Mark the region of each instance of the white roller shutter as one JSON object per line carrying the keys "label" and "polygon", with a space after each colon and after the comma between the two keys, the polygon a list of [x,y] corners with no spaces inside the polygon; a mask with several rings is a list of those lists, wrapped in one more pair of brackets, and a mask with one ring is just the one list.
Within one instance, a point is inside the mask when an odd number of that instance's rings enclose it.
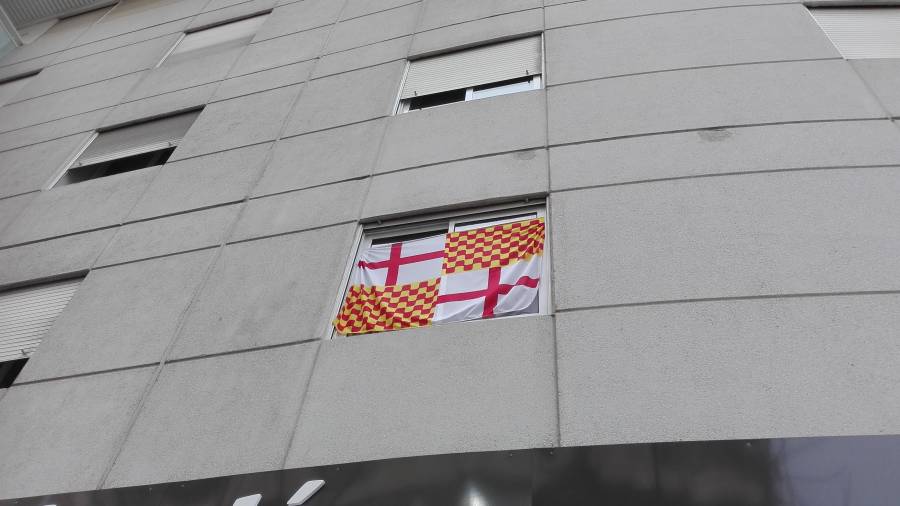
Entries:
{"label": "white roller shutter", "polygon": [[0,362],[24,358],[31,355],[56,318],[60,314],[74,294],[82,279],[74,279],[0,292]]}
{"label": "white roller shutter", "polygon": [[846,59],[885,58],[900,58],[900,7],[860,7],[858,8],[821,8],[809,9],[813,16],[837,48]]}
{"label": "white roller shutter", "polygon": [[72,168],[93,164],[174,146],[178,144],[199,114],[199,110],[163,118],[99,133],[73,164]]}
{"label": "white roller shutter", "polygon": [[261,15],[185,34],[168,56],[164,59],[164,63],[168,64],[201,57],[205,55],[219,52],[234,47],[239,47],[249,43],[265,20],[268,15]]}
{"label": "white roller shutter", "polygon": [[533,36],[459,51],[411,61],[401,95],[402,99],[499,82],[533,75],[542,74],[541,36]]}

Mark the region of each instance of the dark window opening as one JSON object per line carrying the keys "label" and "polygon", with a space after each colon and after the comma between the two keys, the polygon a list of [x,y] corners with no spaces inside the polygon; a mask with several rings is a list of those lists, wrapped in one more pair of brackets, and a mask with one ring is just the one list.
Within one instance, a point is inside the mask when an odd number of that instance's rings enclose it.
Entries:
{"label": "dark window opening", "polygon": [[527,77],[516,78],[497,82],[476,86],[473,89],[473,91],[479,91],[513,84],[526,82],[530,82],[534,76],[525,76]]}
{"label": "dark window opening", "polygon": [[446,233],[446,226],[442,229],[437,229],[429,231],[409,234],[393,236],[375,239],[372,240],[372,245],[389,244],[426,238]]}
{"label": "dark window opening", "polygon": [[175,149],[175,146],[163,149],[144,153],[70,169],[62,176],[56,186],[79,183],[85,181],[164,164]]}
{"label": "dark window opening", "polygon": [[23,368],[28,359],[29,358],[22,358],[22,359],[0,362],[0,388],[7,388],[11,386]]}
{"label": "dark window opening", "polygon": [[465,101],[466,95],[466,89],[455,90],[414,97],[409,100],[409,110],[418,110],[451,103]]}

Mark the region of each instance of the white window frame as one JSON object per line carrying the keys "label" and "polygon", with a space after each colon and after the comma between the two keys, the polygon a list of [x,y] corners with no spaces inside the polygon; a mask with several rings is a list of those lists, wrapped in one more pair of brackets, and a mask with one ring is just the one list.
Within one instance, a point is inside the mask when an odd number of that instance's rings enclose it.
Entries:
{"label": "white window frame", "polygon": [[[497,96],[529,91],[537,90],[542,88],[542,74],[535,74],[519,82],[496,86],[492,85],[500,83],[492,83],[471,87],[465,89],[465,97],[463,100],[417,109],[410,109],[410,104],[413,98],[400,100],[395,114],[401,114],[423,110],[464,102],[489,98]],[[475,90],[475,88],[487,88],[483,90]],[[406,68],[408,73],[409,61]],[[499,91],[504,88],[507,90]]]}
{"label": "white window frame", "polygon": [[[352,249],[345,266],[339,292],[331,309],[325,333],[326,338],[345,337],[336,332],[333,321],[339,312],[347,293],[353,268],[360,259],[363,252],[371,246],[374,240],[430,232],[437,234],[482,228],[494,225],[519,221],[531,218],[544,218],[545,227],[544,250],[542,254],[542,271],[539,292],[539,307],[537,313],[531,313],[497,317],[493,319],[517,318],[550,315],[552,311],[551,305],[552,301],[551,258],[549,241],[550,233],[548,206],[543,198],[537,203],[530,200],[515,203],[454,212],[438,213],[420,217],[361,224],[357,229]],[[450,325],[463,322],[449,322]]]}

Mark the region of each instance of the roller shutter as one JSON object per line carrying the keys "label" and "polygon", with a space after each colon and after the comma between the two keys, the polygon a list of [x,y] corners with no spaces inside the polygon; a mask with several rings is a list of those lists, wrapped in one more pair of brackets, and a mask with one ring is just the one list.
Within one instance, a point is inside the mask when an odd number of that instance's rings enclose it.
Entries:
{"label": "roller shutter", "polygon": [[542,73],[541,36],[533,36],[459,51],[411,61],[401,95],[402,99],[499,82]]}
{"label": "roller shutter", "polygon": [[0,292],[0,362],[24,358],[31,355],[55,320],[71,299],[82,279],[74,279]]}
{"label": "roller shutter", "polygon": [[265,20],[268,15],[261,15],[188,33],[184,36],[163,62],[168,64],[200,57],[235,47],[240,47],[249,43]]}
{"label": "roller shutter", "polygon": [[885,58],[900,58],[900,7],[860,7],[858,8],[823,8],[809,9],[813,16],[837,48],[846,59]]}
{"label": "roller shutter", "polygon": [[184,136],[199,114],[199,110],[191,112],[163,118],[99,133],[97,137],[88,146],[71,167],[75,168],[175,146]]}

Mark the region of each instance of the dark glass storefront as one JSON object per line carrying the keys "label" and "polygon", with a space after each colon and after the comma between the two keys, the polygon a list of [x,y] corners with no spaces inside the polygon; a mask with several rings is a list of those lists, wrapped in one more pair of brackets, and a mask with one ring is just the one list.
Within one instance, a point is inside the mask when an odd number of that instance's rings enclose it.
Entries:
{"label": "dark glass storefront", "polygon": [[293,493],[307,480],[324,479],[326,485],[303,506],[514,506],[617,505],[640,506],[749,506],[778,505],[801,506],[894,506],[900,504],[900,436],[862,436],[636,444],[439,455],[257,473],[182,482],[0,501],[0,506],[94,506],[117,505],[140,506],[231,506],[238,497],[262,493],[261,506],[285,505]]}

